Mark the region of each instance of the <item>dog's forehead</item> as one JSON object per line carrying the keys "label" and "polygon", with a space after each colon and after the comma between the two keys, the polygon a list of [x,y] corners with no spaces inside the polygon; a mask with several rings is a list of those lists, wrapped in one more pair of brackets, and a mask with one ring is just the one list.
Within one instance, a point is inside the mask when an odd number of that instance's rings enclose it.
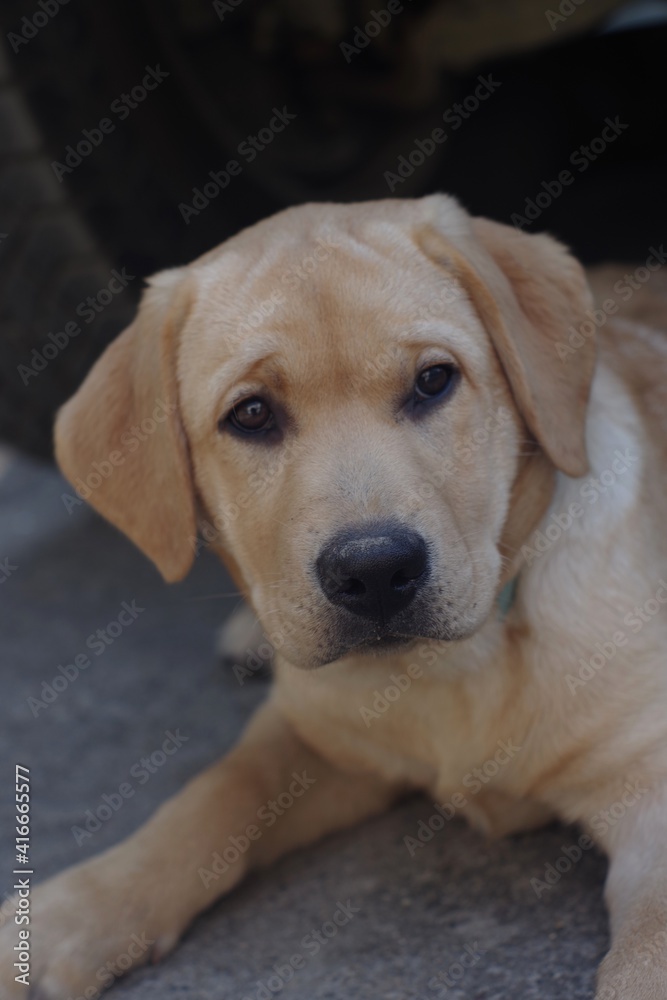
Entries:
{"label": "dog's forehead", "polygon": [[269,232],[256,227],[229,242],[216,257],[198,271],[196,301],[188,322],[187,341],[196,340],[196,377],[203,378],[214,396],[259,369],[266,358],[285,383],[301,390],[305,384],[324,393],[333,386],[354,388],[365,381],[389,377],[401,362],[425,345],[440,345],[451,352],[483,361],[489,348],[476,311],[459,280],[426,256],[419,243],[422,220],[371,218],[362,226],[348,213],[341,218],[326,213],[305,225],[273,226]]}
{"label": "dog's forehead", "polygon": [[261,319],[297,311],[302,315],[308,307],[319,313],[334,305],[335,311],[363,309],[371,300],[374,308],[397,309],[400,305],[413,312],[423,311],[431,299],[441,299],[443,272],[422,251],[420,237],[435,225],[454,232],[462,226],[445,226],[434,210],[455,212],[456,219],[464,214],[449,198],[437,196],[416,201],[391,200],[355,205],[312,204],[291,208],[244,230],[193,264],[201,291],[197,303],[200,313],[216,313],[218,319],[244,331],[259,328]]}
{"label": "dog's forehead", "polygon": [[461,283],[425,255],[418,244],[420,228],[380,223],[350,233],[342,226],[328,225],[302,232],[277,233],[274,241],[248,240],[244,246],[234,245],[214,262],[197,272],[197,297],[191,320],[205,338],[214,342],[224,335],[229,343],[240,344],[269,331],[282,334],[287,350],[292,342],[302,347],[316,332],[321,334],[338,326],[364,332],[365,336],[350,338],[362,349],[374,332],[384,333],[387,320],[397,330],[449,321],[454,326],[474,320],[475,311]]}

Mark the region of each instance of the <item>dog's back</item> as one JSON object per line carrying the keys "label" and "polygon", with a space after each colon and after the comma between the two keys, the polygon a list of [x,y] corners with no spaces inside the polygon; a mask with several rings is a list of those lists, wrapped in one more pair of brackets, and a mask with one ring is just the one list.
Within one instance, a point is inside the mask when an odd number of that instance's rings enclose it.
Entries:
{"label": "dog's back", "polygon": [[[610,264],[591,269],[587,275],[596,300],[599,318],[608,317],[597,325],[598,350],[604,363],[621,377],[630,390],[649,431],[645,444],[654,454],[656,461],[651,470],[651,483],[664,493],[667,479],[667,276],[662,269],[651,272],[646,266],[633,269],[632,265]],[[612,315],[612,303],[616,310]]]}

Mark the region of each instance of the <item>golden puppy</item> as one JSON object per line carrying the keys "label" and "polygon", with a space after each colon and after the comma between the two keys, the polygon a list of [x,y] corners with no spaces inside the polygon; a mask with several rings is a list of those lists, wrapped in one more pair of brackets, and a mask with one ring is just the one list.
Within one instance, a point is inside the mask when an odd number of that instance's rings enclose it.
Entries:
{"label": "golden puppy", "polygon": [[[593,304],[582,269],[557,242],[469,216],[450,197],[432,196],[420,200],[295,207],[250,228],[190,265],[153,277],[134,323],[110,346],[57,419],[57,459],[71,482],[85,481],[95,463],[109,461],[114,471],[91,493],[91,503],[153,559],[168,582],[183,578],[195,557],[198,525],[218,551],[279,651],[274,688],[234,751],[191,783],[128,841],[44,884],[33,896],[34,985],[40,998],[98,995],[100,967],[124,951],[135,928],[155,942],[151,952],[137,947],[136,964],[168,953],[194,916],[254,869],[293,849],[384,810],[405,790],[420,789],[448,801],[472,768],[495,761],[494,776],[471,791],[460,810],[491,834],[524,829],[556,817],[581,824],[611,859],[607,891],[614,938],[599,975],[599,997],[644,1000],[667,996],[667,952],[648,946],[667,930],[667,624],[667,541],[663,520],[666,485],[667,353],[664,339],[646,328],[605,319],[595,361]],[[288,790],[294,803],[268,828],[255,825],[261,807]],[[158,407],[170,418],[152,422],[140,448],[124,448],[124,436]],[[0,939],[3,982],[11,982],[11,931]]]}

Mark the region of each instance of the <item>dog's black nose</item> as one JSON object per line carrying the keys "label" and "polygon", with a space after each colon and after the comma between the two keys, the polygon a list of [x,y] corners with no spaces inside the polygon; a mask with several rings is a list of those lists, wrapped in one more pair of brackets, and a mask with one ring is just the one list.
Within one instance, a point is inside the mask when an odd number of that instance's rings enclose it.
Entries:
{"label": "dog's black nose", "polygon": [[423,538],[416,532],[398,527],[379,527],[369,530],[354,532],[347,531],[336,536],[327,544],[318,557],[316,566],[322,590],[331,602],[344,607],[355,614],[385,622],[409,604],[428,575],[428,552]]}

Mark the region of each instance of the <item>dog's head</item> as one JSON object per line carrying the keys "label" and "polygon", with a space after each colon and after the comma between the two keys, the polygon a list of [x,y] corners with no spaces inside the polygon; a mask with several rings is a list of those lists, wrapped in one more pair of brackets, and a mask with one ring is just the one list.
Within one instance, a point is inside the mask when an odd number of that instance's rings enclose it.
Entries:
{"label": "dog's head", "polygon": [[500,585],[517,570],[520,546],[546,508],[555,468],[575,477],[587,471],[583,424],[595,355],[590,340],[567,362],[557,352],[590,303],[582,269],[557,242],[469,216],[446,195],[417,200],[295,207],[248,229],[189,266],[153,277],[134,323],[110,346],[56,420],[57,457],[66,476],[89,495],[91,504],[133,539],[170,581],[185,576],[197,550],[197,526],[215,534],[215,543],[270,635],[281,636],[283,654],[297,666],[321,665],[358,650],[375,651],[416,638],[458,640],[473,633],[490,614]]}

